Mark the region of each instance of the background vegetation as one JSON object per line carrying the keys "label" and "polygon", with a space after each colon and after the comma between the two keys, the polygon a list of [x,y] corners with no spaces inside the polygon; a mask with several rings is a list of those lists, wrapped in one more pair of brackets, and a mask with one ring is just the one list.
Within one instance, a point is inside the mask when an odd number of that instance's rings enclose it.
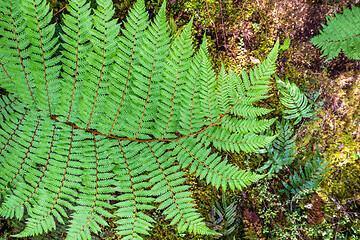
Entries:
{"label": "background vegetation", "polygon": [[[225,195],[191,175],[189,182],[201,212],[209,227],[224,234],[220,239],[360,239],[360,161],[360,61],[349,60],[343,54],[331,61],[325,62],[325,58],[320,58],[321,52],[310,43],[310,39],[318,33],[327,16],[333,16],[335,12],[342,12],[343,7],[349,8],[351,4],[360,5],[358,1],[298,0],[168,0],[167,13],[173,33],[178,33],[190,19],[194,17],[193,37],[199,42],[206,31],[214,66],[218,69],[221,63],[239,72],[263,61],[278,37],[283,41],[288,37],[291,41],[290,48],[280,54],[278,62],[278,75],[280,79],[287,79],[299,87],[316,110],[313,116],[302,120],[292,127],[294,131],[289,138],[294,140],[289,144],[293,150],[289,156],[290,160],[271,175],[242,192],[235,192]],[[301,171],[306,172],[306,163],[319,158],[324,159],[327,163],[326,169],[315,188],[297,195],[284,191],[284,182],[289,184],[289,178],[297,174],[301,177]],[[152,216],[158,221],[150,239],[212,239],[216,237],[196,236],[178,233],[163,217],[161,212],[153,211]],[[270,153],[231,155],[225,152],[233,162],[242,168],[256,170],[275,157]],[[9,222],[3,221],[0,226],[0,236],[4,239],[13,239],[9,235],[13,234],[23,223]],[[124,19],[134,0],[114,0],[117,18]],[[61,21],[59,11],[66,12],[67,1],[49,0],[54,12],[53,21]],[[274,97],[262,103],[268,107],[277,109],[270,114],[282,118],[280,97]],[[101,235],[93,236],[98,239],[122,239],[114,234],[114,223],[110,223],[110,227],[105,229]],[[150,18],[156,14],[162,2],[161,0],[146,0]],[[48,239],[60,239],[63,235],[52,235]],[[279,96],[275,82],[272,94]]]}

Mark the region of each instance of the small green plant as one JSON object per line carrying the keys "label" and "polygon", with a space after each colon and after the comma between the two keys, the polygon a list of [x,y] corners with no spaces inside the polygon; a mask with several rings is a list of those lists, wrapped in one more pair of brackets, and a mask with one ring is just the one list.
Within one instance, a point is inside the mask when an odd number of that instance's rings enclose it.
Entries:
{"label": "small green plant", "polygon": [[313,116],[312,106],[308,104],[307,98],[300,90],[295,83],[290,83],[287,79],[284,83],[280,78],[276,77],[277,86],[281,94],[280,99],[281,103],[288,109],[283,111],[283,117],[286,119],[295,119],[294,125],[298,124],[303,118],[308,118]]}
{"label": "small green plant", "polygon": [[290,176],[288,183],[282,182],[285,188],[279,191],[281,192],[285,192],[289,197],[291,193],[297,197],[317,188],[320,182],[324,178],[323,174],[329,171],[325,169],[328,163],[326,160],[321,158],[319,154],[312,159],[314,160],[307,161],[304,167],[297,172]]}
{"label": "small green plant", "polygon": [[288,120],[282,119],[282,122],[277,121],[276,124],[277,130],[276,132],[278,136],[273,142],[266,147],[268,154],[269,158],[267,162],[260,168],[256,171],[262,171],[267,169],[269,175],[272,175],[273,173],[277,173],[282,169],[284,165],[290,165],[294,161],[295,157],[296,148],[295,147],[295,141],[297,136],[294,132],[292,125],[290,124]]}
{"label": "small green plant", "polygon": [[[221,233],[221,235],[227,239],[232,239],[234,230],[239,226],[238,214],[237,209],[237,205],[236,201],[230,204],[227,203],[225,192],[224,191],[222,196],[221,201],[217,201],[212,204],[211,210],[211,214],[209,214],[209,218],[211,222],[206,223],[211,229],[217,232]],[[220,236],[215,236],[213,237],[217,238]]]}

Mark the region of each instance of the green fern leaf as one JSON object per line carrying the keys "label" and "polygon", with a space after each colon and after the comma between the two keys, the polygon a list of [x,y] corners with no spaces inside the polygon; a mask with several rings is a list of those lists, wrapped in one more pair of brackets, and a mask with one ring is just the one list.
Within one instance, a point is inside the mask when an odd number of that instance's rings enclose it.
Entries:
{"label": "green fern leaf", "polygon": [[280,122],[278,120],[276,124],[277,128],[277,138],[269,145],[265,147],[269,155],[269,160],[265,163],[263,167],[256,170],[261,171],[268,169],[268,173],[270,174],[279,172],[283,167],[285,165],[290,165],[294,161],[295,157],[294,158],[295,152],[295,141],[298,135],[294,134],[294,129],[288,121],[284,119]]}
{"label": "green fern leaf", "polygon": [[[112,73],[112,78],[119,78],[120,81],[112,81],[108,101],[112,103],[106,106],[106,110],[111,117],[106,125],[108,126],[107,133],[122,136],[132,132],[132,137],[149,138],[146,133],[141,133],[142,124],[148,125],[150,118],[144,119],[150,111],[146,111],[150,104],[153,110],[158,93],[154,91],[150,91],[152,86],[157,86],[161,80],[161,76],[159,76],[159,72],[166,54],[169,42],[166,23],[164,27],[164,18],[160,21],[158,16],[156,19],[156,25],[149,28],[147,35],[145,32],[148,26],[148,18],[143,1],[138,1],[130,12],[125,23],[126,29],[122,30],[123,36],[118,37],[119,47],[117,51],[117,58],[115,58],[114,70]],[[130,113],[132,112],[142,112],[141,117]],[[144,52],[144,61],[140,59],[140,52]],[[153,100],[146,94],[153,94],[155,95]],[[138,94],[143,100],[131,96]],[[163,16],[163,10],[158,14]]]}
{"label": "green fern leaf", "polygon": [[62,81],[61,91],[62,98],[60,99],[61,103],[59,106],[59,113],[67,112],[67,115],[62,116],[64,122],[69,121],[79,125],[83,124],[78,113],[82,111],[80,106],[82,93],[86,79],[85,72],[86,74],[87,56],[91,48],[90,41],[89,43],[90,30],[92,26],[92,16],[90,16],[90,4],[84,0],[75,2],[71,1],[69,6],[67,8],[70,14],[64,16],[62,28],[63,32],[60,36],[62,40],[62,45],[64,49],[62,52],[62,67],[61,76],[66,81]]}
{"label": "green fern leaf", "polygon": [[[1,56],[0,60],[1,62],[1,79],[2,83],[1,87],[10,92],[17,92],[17,96],[21,98],[21,100],[30,103],[35,101],[33,81],[30,72],[30,65],[28,59],[30,53],[27,49],[31,43],[26,36],[26,21],[22,15],[22,10],[20,6],[20,0],[16,1],[6,1],[0,5],[0,11],[9,13],[2,16],[1,27],[2,31],[0,41],[1,46],[0,50]],[[26,84],[23,84],[25,80]]]}
{"label": "green fern leaf", "polygon": [[281,103],[289,110],[284,110],[284,119],[295,119],[294,125],[299,123],[303,118],[307,118],[313,116],[313,112],[311,107],[308,103],[308,101],[306,97],[294,83],[290,83],[287,79],[285,83],[277,77],[276,78],[277,85],[281,94],[280,99]]}
{"label": "green fern leaf", "polygon": [[223,127],[233,132],[244,133],[250,132],[253,133],[259,133],[264,131],[270,127],[276,120],[276,118],[271,119],[267,120],[267,119],[255,121],[252,119],[242,119],[234,118],[228,115],[226,115],[221,121]]}
{"label": "green fern leaf", "polygon": [[312,161],[307,161],[303,169],[300,169],[299,173],[295,172],[289,179],[289,183],[282,182],[285,188],[279,191],[284,192],[289,196],[291,192],[294,196],[299,196],[309,191],[317,188],[320,182],[323,178],[323,174],[329,171],[325,169],[328,163],[328,162],[321,158],[320,156],[315,156]]}
{"label": "green fern leaf", "polygon": [[327,17],[327,26],[323,26],[323,30],[320,30],[320,34],[316,36],[311,39],[311,43],[320,48],[323,52],[322,56],[327,56],[327,61],[335,58],[342,50],[346,56],[353,59],[360,59],[360,23],[359,19],[360,13],[360,8],[353,5],[351,10],[344,8],[343,14],[339,14],[335,13],[335,17]]}
{"label": "green fern leaf", "polygon": [[27,26],[25,30],[28,37],[30,51],[29,56],[31,60],[28,71],[32,80],[32,85],[28,84],[34,91],[32,95],[36,103],[36,107],[44,113],[51,114],[57,114],[51,111],[53,106],[56,106],[60,97],[59,90],[58,78],[61,66],[59,64],[61,56],[57,56],[55,55],[59,45],[58,37],[54,37],[55,31],[55,25],[50,23],[53,14],[49,10],[49,4],[42,0],[37,0],[33,1],[23,1],[22,3],[23,17],[26,22]]}
{"label": "green fern leaf", "polygon": [[70,0],[67,14],[64,18],[59,36],[55,31],[56,24],[50,24],[52,14],[45,0],[0,1],[0,14],[4,17],[0,23],[0,86],[8,92],[0,97],[0,217],[26,219],[26,227],[15,237],[30,237],[48,233],[56,228],[58,224],[67,224],[66,239],[91,239],[92,233],[99,233],[107,223],[104,218],[115,218],[118,234],[125,239],[141,239],[145,235],[149,235],[155,220],[150,216],[148,211],[155,208],[154,203],[180,232],[185,231],[192,233],[214,235],[218,234],[206,226],[194,203],[189,187],[185,183],[185,169],[217,188],[241,189],[262,178],[262,175],[240,169],[212,151],[212,146],[232,152],[254,151],[270,143],[277,136],[266,136],[259,134],[271,125],[276,119],[262,120],[256,119],[272,110],[255,107],[255,103],[267,97],[271,76],[275,71],[275,61],[279,46],[278,41],[266,61],[247,74],[243,72],[241,78],[233,72],[222,69],[218,79],[211,66],[205,37],[198,51],[194,52],[191,37],[192,20],[181,33],[172,38],[166,19],[164,3],[154,21],[149,21],[143,0],[139,0],[132,8],[122,30],[113,17],[114,9],[111,0],[97,0],[97,9],[92,12],[86,0]]}
{"label": "green fern leaf", "polygon": [[218,103],[220,110],[222,114],[225,114],[227,110],[231,107],[230,102],[231,99],[229,94],[234,87],[233,84],[229,84],[228,76],[227,75],[224,68],[224,65],[222,64],[220,72],[218,78],[218,90],[219,90],[217,95],[218,99]]}
{"label": "green fern leaf", "polygon": [[202,70],[200,74],[201,93],[202,93],[200,97],[201,103],[202,112],[204,116],[204,124],[208,126],[214,124],[218,121],[218,116],[220,113],[219,109],[217,105],[216,84],[216,76],[214,71],[208,58],[208,51],[206,46],[207,42],[205,36],[203,39],[203,43],[201,46],[200,51],[199,49],[200,54],[204,54],[201,65],[202,66]]}
{"label": "green fern leaf", "polygon": [[83,86],[82,101],[79,103],[82,110],[79,114],[79,118],[83,123],[81,127],[88,129],[95,128],[102,132],[107,131],[106,127],[109,119],[105,110],[109,101],[107,92],[110,87],[111,78],[112,64],[114,63],[116,54],[117,46],[116,38],[120,30],[120,26],[116,23],[116,19],[111,20],[112,17],[115,11],[111,0],[98,0],[98,8],[95,12],[94,17],[94,28],[90,29],[90,36],[89,38],[92,45],[92,51],[89,51],[87,57],[87,63],[85,74],[86,77],[83,82]]}

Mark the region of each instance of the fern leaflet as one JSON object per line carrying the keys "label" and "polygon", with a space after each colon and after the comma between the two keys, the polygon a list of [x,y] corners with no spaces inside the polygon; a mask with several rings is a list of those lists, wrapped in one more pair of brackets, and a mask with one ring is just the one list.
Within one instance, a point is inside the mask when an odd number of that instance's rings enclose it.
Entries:
{"label": "fern leaflet", "polygon": [[269,176],[273,173],[277,173],[281,170],[284,165],[290,165],[294,161],[295,157],[294,158],[295,152],[295,141],[297,136],[294,132],[293,128],[290,123],[286,120],[282,119],[282,122],[277,121],[276,124],[278,137],[268,146],[267,145],[266,149],[269,155],[269,160],[265,163],[263,167],[256,170],[261,171],[268,169]]}
{"label": "fern leaflet", "polygon": [[277,77],[276,78],[277,85],[281,94],[280,99],[281,103],[289,110],[284,110],[284,119],[295,119],[294,125],[299,123],[303,118],[307,118],[313,116],[313,112],[311,107],[308,103],[308,101],[306,97],[294,83],[291,83],[287,80],[284,82]]}
{"label": "fern leaflet", "polygon": [[279,191],[284,192],[289,196],[291,192],[294,195],[298,196],[303,194],[311,190],[315,189],[323,178],[323,174],[327,172],[326,167],[328,163],[323,159],[319,156],[315,156],[312,161],[307,161],[303,169],[300,169],[299,173],[295,172],[289,179],[289,183],[282,182],[285,188]]}
{"label": "fern leaflet", "polygon": [[323,26],[323,30],[320,30],[320,34],[316,36],[311,39],[311,43],[320,48],[323,52],[322,56],[327,56],[327,61],[335,58],[342,50],[346,56],[353,59],[360,59],[360,22],[359,18],[360,14],[360,8],[353,5],[351,10],[344,8],[343,14],[339,14],[335,13],[335,17],[327,17],[327,26]]}

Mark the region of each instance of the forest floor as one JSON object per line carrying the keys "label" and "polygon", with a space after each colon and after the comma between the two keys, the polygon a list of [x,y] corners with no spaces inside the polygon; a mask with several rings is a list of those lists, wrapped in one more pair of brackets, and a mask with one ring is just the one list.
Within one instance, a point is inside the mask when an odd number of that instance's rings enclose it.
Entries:
{"label": "forest floor", "polygon": [[[289,48],[280,54],[277,63],[277,76],[295,83],[310,98],[316,93],[320,93],[317,103],[318,113],[316,117],[302,122],[295,130],[297,134],[296,146],[297,155],[295,164],[279,172],[274,178],[263,181],[240,193],[236,192],[229,195],[225,202],[235,202],[237,207],[236,225],[237,229],[220,239],[272,239],[360,239],[360,79],[360,62],[348,59],[342,54],[330,61],[321,56],[321,51],[309,42],[315,36],[326,22],[326,17],[342,12],[343,7],[350,8],[352,4],[359,6],[358,0],[221,0],[169,0],[167,7],[168,18],[173,22],[174,33],[180,29],[194,16],[194,40],[201,41],[203,34],[207,33],[213,64],[218,69],[222,61],[227,68],[233,68],[235,72],[251,68],[266,58],[277,38],[282,42],[288,37],[291,42]],[[305,165],[308,155],[315,155],[317,148],[328,163],[328,171],[320,183],[319,188],[300,199],[295,199],[285,196],[279,197],[277,190],[282,188],[282,182]],[[190,176],[189,181],[200,209],[210,227],[219,229],[224,232],[230,225],[226,225],[226,219],[222,219],[215,223],[211,217],[214,209],[211,204],[216,201],[221,202],[221,193]],[[169,221],[165,220],[161,213],[154,213],[158,222],[150,238],[155,240],[198,239],[214,239],[214,237],[197,236],[177,233],[174,226],[168,226]],[[263,164],[265,158],[252,155],[230,156],[235,164],[254,170]],[[117,16],[123,19],[134,0],[113,0]],[[268,107],[279,109],[280,102],[274,82],[273,99],[265,102]],[[147,5],[150,15],[156,13],[162,1],[148,0]],[[102,233],[101,239],[117,239],[114,233],[113,224]],[[56,13],[68,2],[48,0]],[[281,117],[281,110],[275,110],[272,116]],[[57,15],[54,21],[60,21]]]}

